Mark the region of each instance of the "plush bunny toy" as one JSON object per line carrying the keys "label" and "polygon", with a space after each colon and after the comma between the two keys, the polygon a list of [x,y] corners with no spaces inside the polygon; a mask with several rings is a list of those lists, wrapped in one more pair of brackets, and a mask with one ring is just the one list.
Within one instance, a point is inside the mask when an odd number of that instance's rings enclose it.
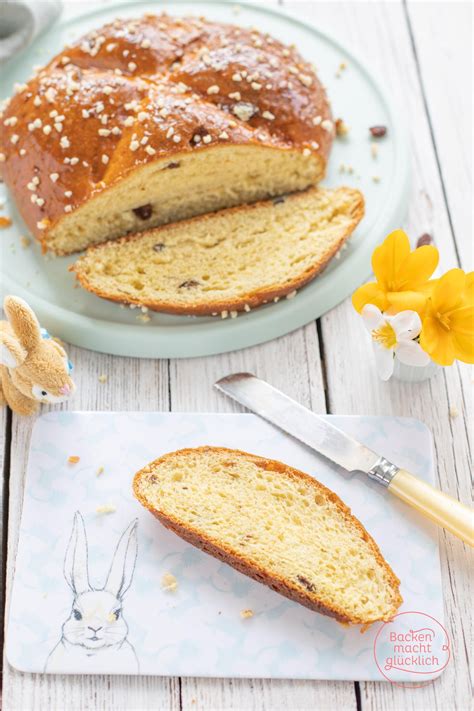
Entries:
{"label": "plush bunny toy", "polygon": [[40,402],[49,403],[59,403],[67,400],[76,388],[70,376],[72,367],[62,346],[49,336],[45,330],[41,329],[35,314],[25,301],[16,296],[5,296],[4,309],[9,321],[0,321],[0,406],[6,403],[16,414],[29,415],[37,411]]}

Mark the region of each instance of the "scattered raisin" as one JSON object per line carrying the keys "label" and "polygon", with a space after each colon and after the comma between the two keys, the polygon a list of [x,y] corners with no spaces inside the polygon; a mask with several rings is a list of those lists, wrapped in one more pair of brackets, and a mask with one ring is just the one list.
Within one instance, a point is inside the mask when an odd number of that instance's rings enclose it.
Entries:
{"label": "scattered raisin", "polygon": [[162,252],[165,248],[165,244],[163,243],[157,243],[153,245],[153,250],[156,252]]}
{"label": "scattered raisin", "polygon": [[301,575],[298,575],[297,578],[299,582],[311,592],[315,592],[316,589],[314,585],[305,577]]}
{"label": "scattered raisin", "polygon": [[284,197],[278,197],[274,199],[272,201],[274,205],[275,205],[286,202]]}
{"label": "scattered raisin", "polygon": [[185,281],[179,285],[179,288],[186,288],[188,289],[196,287],[200,285],[198,281],[194,280],[189,280]]}
{"label": "scattered raisin", "polygon": [[179,167],[180,165],[180,163],[178,162],[172,162],[165,166],[165,169],[174,169]]}
{"label": "scattered raisin", "polygon": [[149,219],[152,215],[153,209],[151,204],[147,204],[134,209],[133,210],[133,211],[140,219],[145,220]]}
{"label": "scattered raisin", "polygon": [[377,125],[369,128],[369,130],[373,137],[379,138],[385,136],[387,132],[387,127],[382,125]]}
{"label": "scattered raisin", "polygon": [[416,245],[417,248],[422,246],[431,244],[433,241],[433,239],[429,233],[423,233],[418,239]]}

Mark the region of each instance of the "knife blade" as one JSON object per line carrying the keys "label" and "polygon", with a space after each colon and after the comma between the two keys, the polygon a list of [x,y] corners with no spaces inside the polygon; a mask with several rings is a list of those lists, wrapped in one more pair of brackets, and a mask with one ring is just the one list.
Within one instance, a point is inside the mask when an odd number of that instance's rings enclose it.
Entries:
{"label": "knife blade", "polygon": [[326,419],[319,416],[262,380],[249,373],[237,373],[224,377],[215,383],[216,388],[260,416],[326,457],[348,471],[361,471],[367,473],[377,464],[380,456],[331,424]]}
{"label": "knife blade", "polygon": [[470,545],[474,546],[474,512],[468,507],[405,470],[397,466],[337,428],[326,419],[317,415],[267,383],[250,373],[235,373],[219,380],[213,386],[252,411],[348,471],[361,471],[387,488],[394,495]]}

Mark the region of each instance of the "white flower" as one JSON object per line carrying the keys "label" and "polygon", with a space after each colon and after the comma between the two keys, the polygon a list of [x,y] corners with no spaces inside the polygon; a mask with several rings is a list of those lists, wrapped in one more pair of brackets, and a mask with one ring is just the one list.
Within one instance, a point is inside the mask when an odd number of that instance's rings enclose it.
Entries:
{"label": "white flower", "polygon": [[382,380],[387,380],[392,376],[394,365],[394,357],[398,358],[402,363],[413,366],[426,366],[430,361],[430,357],[415,340],[421,331],[421,321],[417,312],[409,310],[403,311],[392,317],[382,313],[378,307],[368,303],[362,310],[361,314],[366,328],[371,334],[378,373]]}

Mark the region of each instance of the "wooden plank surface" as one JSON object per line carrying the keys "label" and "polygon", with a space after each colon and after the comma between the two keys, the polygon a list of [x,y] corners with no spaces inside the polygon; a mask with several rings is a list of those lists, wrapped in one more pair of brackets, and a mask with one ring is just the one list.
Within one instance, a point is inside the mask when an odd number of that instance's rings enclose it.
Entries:
{"label": "wooden plank surface", "polygon": [[473,140],[472,130],[473,120],[472,87],[473,81],[472,46],[473,16],[473,4],[469,2],[422,2],[410,1],[407,7],[407,15],[410,25],[415,58],[418,64],[422,81],[422,95],[429,118],[429,127],[437,148],[437,167],[460,262],[466,269],[472,269],[473,261],[472,164]]}
{"label": "wooden plank surface", "polygon": [[[37,674],[22,674],[13,670],[4,657],[3,684],[3,708],[16,711],[45,710],[70,711],[90,709],[113,709],[117,711],[130,711],[134,709],[179,709],[179,679],[157,677],[87,676],[44,676]],[[71,347],[67,350],[74,365],[74,377],[77,384],[77,393],[67,408],[78,410],[167,410],[169,405],[168,366],[166,361],[141,360],[109,356]],[[23,485],[33,419],[14,416],[12,430],[8,538],[7,590],[11,589],[23,497]],[[98,375],[105,375],[108,381],[100,384]],[[6,616],[8,620],[9,598],[7,594]]]}
{"label": "wooden plank surface", "polygon": [[[170,386],[173,410],[186,411],[242,411],[240,407],[213,389],[213,383],[219,378],[231,372],[247,371],[271,382],[317,412],[325,412],[325,394],[316,327],[312,324],[294,333],[261,346],[210,358],[171,361]],[[300,682],[288,680],[265,680],[195,679],[183,678],[181,682],[182,688],[182,709],[214,709],[290,709],[329,709],[334,708],[357,709],[354,684],[350,682]]]}
{"label": "wooden plank surface", "polygon": [[[392,414],[419,417],[433,430],[440,482],[443,489],[468,501],[470,452],[467,424],[471,415],[471,374],[465,366],[453,367],[426,384],[379,383],[374,374],[370,348],[348,301],[316,323],[269,344],[222,356],[170,362],[128,359],[101,355],[75,348],[70,348],[79,392],[70,406],[77,409],[234,411],[238,408],[211,389],[213,381],[234,370],[252,370],[316,411],[343,414]],[[413,182],[412,199],[405,227],[414,238],[426,230],[435,236],[445,269],[457,265],[459,258],[469,261],[473,235],[466,208],[470,201],[467,186],[472,174],[465,143],[468,138],[467,84],[463,74],[466,38],[467,3],[450,3],[449,13],[443,3],[384,3],[284,2],[295,15],[333,34],[362,57],[395,97],[405,118],[409,119],[413,142]],[[51,709],[203,709],[207,711],[261,709],[275,710],[354,709],[389,711],[468,708],[469,700],[467,653],[472,639],[467,553],[464,546],[453,538],[440,534],[447,625],[454,644],[455,660],[435,683],[421,689],[409,690],[382,683],[317,682],[70,676],[41,676],[16,673],[5,661],[3,707],[8,710]],[[2,451],[11,452],[10,491],[9,498],[7,592],[12,583],[31,421],[13,417],[11,440]],[[441,51],[443,67],[432,70]],[[449,415],[453,406],[460,411],[456,418]],[[97,378],[106,373],[108,382],[101,384]],[[8,431],[0,421],[0,433]]]}
{"label": "wooden plank surface", "polygon": [[[328,400],[331,412],[349,414],[362,413],[403,415],[417,417],[428,425],[433,432],[440,484],[443,490],[468,502],[470,498],[470,449],[465,424],[471,416],[470,404],[465,402],[462,386],[470,377],[469,368],[461,365],[441,372],[434,380],[424,384],[384,383],[376,379],[370,345],[364,336],[362,326],[348,300],[322,318],[322,332],[328,384]],[[415,239],[425,231],[434,234],[440,250],[443,270],[458,266],[458,257],[438,166],[437,144],[429,128],[430,118],[423,96],[422,77],[411,42],[411,29],[403,5],[374,3],[362,13],[360,3],[334,3],[314,6],[310,9],[307,3],[290,3],[292,8],[299,4],[322,27],[332,30],[358,52],[375,71],[382,72],[384,83],[409,118],[412,138],[413,172],[412,199],[404,228]],[[361,709],[417,709],[466,708],[470,692],[467,654],[472,636],[468,606],[470,588],[469,569],[470,555],[465,546],[451,536],[441,533],[440,538],[446,614],[455,660],[435,683],[415,690],[382,683],[361,683]],[[450,409],[459,409],[458,418],[450,418]]]}

